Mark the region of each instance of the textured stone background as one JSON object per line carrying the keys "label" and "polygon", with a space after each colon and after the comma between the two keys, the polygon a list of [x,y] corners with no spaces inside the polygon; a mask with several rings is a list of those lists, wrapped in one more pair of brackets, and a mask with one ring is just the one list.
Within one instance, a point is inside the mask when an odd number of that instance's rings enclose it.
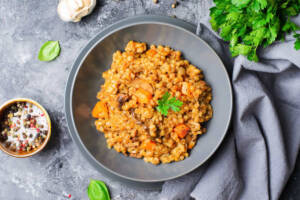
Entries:
{"label": "textured stone background", "polygon": [[[98,4],[94,12],[79,23],[65,23],[60,20],[56,12],[58,0],[0,0],[0,103],[15,97],[27,97],[39,101],[49,112],[54,128],[51,140],[44,151],[33,157],[24,159],[15,159],[0,152],[0,199],[13,200],[36,200],[47,199],[60,200],[67,199],[68,194],[72,195],[71,199],[78,200],[87,199],[86,190],[90,178],[102,180],[107,183],[111,191],[113,200],[132,200],[145,199],[154,200],[159,199],[159,191],[151,191],[137,190],[104,177],[89,165],[76,148],[68,134],[63,109],[65,84],[73,61],[87,41],[106,26],[125,17],[143,14],[173,15],[192,23],[196,23],[199,18],[207,15],[211,0],[181,0],[179,6],[175,9],[171,8],[172,0],[160,0],[160,4],[153,4],[151,0],[98,0]],[[47,63],[38,61],[37,56],[40,46],[47,40],[59,40],[62,48],[61,54],[55,61]],[[296,200],[300,195],[300,160],[283,196],[282,199]]]}

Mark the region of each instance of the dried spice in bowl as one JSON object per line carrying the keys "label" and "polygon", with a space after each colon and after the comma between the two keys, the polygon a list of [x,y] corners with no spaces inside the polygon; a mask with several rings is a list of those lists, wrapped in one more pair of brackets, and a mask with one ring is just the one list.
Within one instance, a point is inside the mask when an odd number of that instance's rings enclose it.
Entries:
{"label": "dried spice in bowl", "polygon": [[48,121],[46,116],[44,112],[37,106],[32,103],[28,102],[16,102],[6,107],[2,114],[0,124],[0,141],[5,147],[7,149],[13,152],[28,153],[37,150],[45,141],[47,137],[49,129]]}

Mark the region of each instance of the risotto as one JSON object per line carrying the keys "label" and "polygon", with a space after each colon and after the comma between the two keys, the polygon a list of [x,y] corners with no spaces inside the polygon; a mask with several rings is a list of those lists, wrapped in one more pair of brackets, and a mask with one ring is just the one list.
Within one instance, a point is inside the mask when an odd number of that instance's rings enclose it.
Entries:
{"label": "risotto", "polygon": [[149,162],[153,164],[166,163],[182,160],[189,156],[189,152],[195,145],[197,140],[197,136],[207,132],[203,124],[212,118],[212,107],[210,104],[212,97],[211,89],[204,80],[203,72],[191,64],[187,60],[181,59],[181,51],[176,51],[168,47],[159,45],[158,46],[152,45],[148,49],[146,44],[130,41],[127,45],[124,52],[118,51],[114,52],[111,68],[102,74],[105,81],[97,95],[98,100],[92,112],[93,117],[98,118],[95,122],[97,130],[103,132],[106,139],[108,148],[113,148],[118,152],[122,153],[127,156],[138,158],[143,158],[144,162]]}

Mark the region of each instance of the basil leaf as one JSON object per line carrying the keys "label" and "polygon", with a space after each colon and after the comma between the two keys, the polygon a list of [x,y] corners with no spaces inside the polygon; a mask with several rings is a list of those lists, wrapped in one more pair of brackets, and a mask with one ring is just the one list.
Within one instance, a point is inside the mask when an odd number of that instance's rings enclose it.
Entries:
{"label": "basil leaf", "polygon": [[110,200],[110,196],[107,188],[104,182],[97,180],[91,180],[87,190],[87,193],[90,200]]}
{"label": "basil leaf", "polygon": [[60,46],[58,41],[46,41],[48,42],[44,43],[40,49],[39,53],[38,58],[40,61],[50,61],[54,60],[58,55],[59,57],[60,51]]}

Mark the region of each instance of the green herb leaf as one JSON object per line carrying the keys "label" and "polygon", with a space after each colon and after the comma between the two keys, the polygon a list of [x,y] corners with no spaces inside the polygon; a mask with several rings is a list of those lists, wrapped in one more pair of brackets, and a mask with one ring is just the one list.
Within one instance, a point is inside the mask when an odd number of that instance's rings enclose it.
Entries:
{"label": "green herb leaf", "polygon": [[299,30],[299,28],[296,24],[291,21],[289,20],[291,19],[288,19],[282,28],[283,31],[287,31],[286,32]]}
{"label": "green herb leaf", "polygon": [[46,41],[48,42],[44,43],[40,49],[39,53],[38,58],[40,61],[50,61],[54,60],[58,55],[59,57],[60,51],[60,46],[58,41]]}
{"label": "green herb leaf", "polygon": [[297,39],[296,40],[294,44],[294,48],[297,50],[300,50],[300,34],[296,34],[293,36]]}
{"label": "green herb leaf", "polygon": [[266,8],[267,4],[268,4],[267,0],[256,0],[260,5],[261,10],[262,9]]}
{"label": "green herb leaf", "polygon": [[232,0],[232,4],[238,7],[243,7],[247,6],[247,4],[251,1],[249,0]]}
{"label": "green herb leaf", "polygon": [[300,50],[300,39],[297,39],[295,43],[294,42],[294,47],[296,50]]}
{"label": "green herb leaf", "polygon": [[291,7],[290,7],[286,9],[286,14],[287,12],[289,16],[296,16],[298,14],[295,8]]}
{"label": "green herb leaf", "polygon": [[180,108],[183,104],[183,102],[182,102],[174,97],[173,96],[170,100],[171,94],[168,92],[167,91],[159,101],[158,99],[158,106],[156,108],[159,112],[166,116],[167,116],[168,112],[168,111],[170,108],[175,112],[181,111],[180,110]]}
{"label": "green herb leaf", "polygon": [[234,55],[240,55],[238,54],[244,55],[248,55],[251,51],[251,46],[242,44],[239,44],[235,46],[232,51]]}
{"label": "green herb leaf", "polygon": [[285,1],[287,2],[282,3],[280,7],[282,8],[286,8],[289,2],[289,0]]}
{"label": "green herb leaf", "polygon": [[97,180],[91,180],[87,190],[87,193],[90,200],[110,200],[110,197],[109,192],[104,182]]}

